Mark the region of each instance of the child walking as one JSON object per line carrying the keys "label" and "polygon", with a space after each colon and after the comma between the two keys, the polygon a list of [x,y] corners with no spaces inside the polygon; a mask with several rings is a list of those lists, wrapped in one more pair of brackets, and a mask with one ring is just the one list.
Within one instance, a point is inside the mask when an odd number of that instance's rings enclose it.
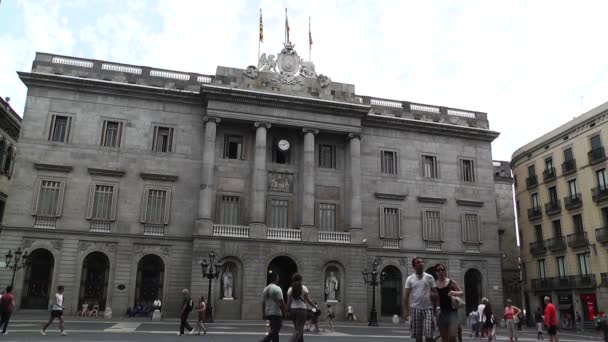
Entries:
{"label": "child walking", "polygon": [[198,309],[198,320],[197,324],[198,330],[198,334],[199,336],[202,330],[206,335],[207,330],[205,326],[204,325],[204,321],[206,317],[206,305],[205,300],[203,296],[202,295],[199,299]]}
{"label": "child walking", "polygon": [[327,304],[327,317],[329,325],[332,330],[334,330],[333,320],[335,317],[335,315],[332,308],[330,304]]}

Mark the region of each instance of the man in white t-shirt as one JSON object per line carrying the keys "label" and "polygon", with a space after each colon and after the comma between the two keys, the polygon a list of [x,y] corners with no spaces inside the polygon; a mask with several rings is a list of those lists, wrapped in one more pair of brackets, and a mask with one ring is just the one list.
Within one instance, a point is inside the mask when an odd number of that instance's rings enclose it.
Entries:
{"label": "man in white t-shirt", "polygon": [[64,286],[58,286],[58,289],[52,304],[51,316],[47,324],[42,328],[41,333],[42,335],[46,335],[46,330],[52,323],[57,317],[60,323],[60,327],[61,335],[65,336],[67,334],[64,330],[63,307],[64,309],[63,302],[63,298]]}
{"label": "man in white t-shirt", "polygon": [[483,314],[483,312],[488,301],[488,299],[484,297],[483,297],[481,302],[482,303],[478,305],[478,309],[477,310],[479,318],[479,325],[480,329],[479,329],[481,336],[481,337],[485,337],[484,331],[482,328],[483,324],[485,321],[485,317]]}
{"label": "man in white t-shirt", "polygon": [[410,313],[412,318],[411,325],[411,336],[418,342],[422,342],[424,337],[429,342],[433,340],[433,318],[435,314],[439,312],[440,308],[438,304],[438,294],[435,280],[432,275],[424,272],[424,259],[417,257],[412,260],[412,262],[415,272],[407,278],[405,285],[404,308],[404,318],[406,321],[410,320]]}
{"label": "man in white t-shirt", "polygon": [[282,290],[277,284],[279,283],[279,277],[278,273],[270,273],[268,277],[269,285],[263,290],[262,297],[262,315],[264,319],[269,321],[270,329],[268,333],[260,342],[279,342],[279,335],[282,325],[282,318],[285,314],[287,310],[284,300]]}

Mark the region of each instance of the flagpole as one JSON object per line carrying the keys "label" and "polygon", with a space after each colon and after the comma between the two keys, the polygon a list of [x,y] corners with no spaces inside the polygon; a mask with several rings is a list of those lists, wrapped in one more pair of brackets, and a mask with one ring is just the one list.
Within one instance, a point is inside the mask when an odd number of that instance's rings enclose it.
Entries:
{"label": "flagpole", "polygon": [[309,63],[311,60],[311,44],[312,46],[311,41],[311,18],[309,15]]}
{"label": "flagpole", "polygon": [[287,42],[288,30],[287,32],[288,28],[288,24],[287,13],[287,8],[285,8],[285,34],[284,36],[285,44],[289,43]]}
{"label": "flagpole", "polygon": [[262,26],[261,28],[262,20],[262,10],[260,7],[260,24],[258,38],[258,52],[257,61],[261,60],[260,59],[260,52],[261,38]]}

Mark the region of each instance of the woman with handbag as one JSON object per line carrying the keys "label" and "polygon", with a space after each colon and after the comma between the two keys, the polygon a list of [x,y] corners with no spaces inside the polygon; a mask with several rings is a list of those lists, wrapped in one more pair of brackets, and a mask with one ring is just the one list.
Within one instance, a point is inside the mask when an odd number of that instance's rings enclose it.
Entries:
{"label": "woman with handbag", "polygon": [[295,330],[289,341],[292,342],[303,342],[304,327],[308,316],[307,304],[319,310],[310,298],[308,288],[302,284],[302,276],[297,273],[292,276],[292,286],[288,289],[287,296],[287,307],[289,311],[289,317],[293,322]]}
{"label": "woman with handbag", "polygon": [[481,342],[484,335],[488,337],[488,342],[492,342],[495,338],[495,333],[496,321],[492,311],[492,306],[490,302],[486,300],[485,308],[484,306],[482,317],[482,333],[480,336],[479,341]]}
{"label": "woman with handbag", "polygon": [[517,342],[518,338],[516,326],[519,315],[522,311],[520,309],[512,305],[512,301],[509,299],[507,299],[506,304],[507,304],[504,310],[504,316],[506,323],[507,331],[511,342]]}
{"label": "woman with handbag", "polygon": [[457,282],[451,279],[447,278],[446,266],[440,263],[435,266],[435,270],[437,275],[437,290],[439,298],[439,302],[440,312],[437,321],[437,323],[442,341],[449,342],[457,342],[458,336],[458,308],[464,303],[462,300],[463,292]]}

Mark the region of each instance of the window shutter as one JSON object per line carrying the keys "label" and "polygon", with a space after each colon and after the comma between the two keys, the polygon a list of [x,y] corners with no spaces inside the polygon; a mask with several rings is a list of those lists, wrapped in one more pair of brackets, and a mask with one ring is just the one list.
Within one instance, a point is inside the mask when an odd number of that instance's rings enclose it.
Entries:
{"label": "window shutter", "polygon": [[403,218],[402,220],[403,214],[403,210],[404,209],[400,208],[398,210],[399,219],[398,217],[398,232],[397,236],[400,240],[402,238],[403,222]]}
{"label": "window shutter", "polygon": [[321,230],[321,224],[320,205],[318,201],[315,201],[314,206],[314,226],[318,229],[316,230]]}
{"label": "window shutter", "polygon": [[384,212],[383,207],[380,207],[379,210],[379,230],[380,238],[384,238],[385,236],[385,228],[384,223],[385,225],[384,218]]}
{"label": "window shutter", "polygon": [[38,204],[42,180],[39,177],[36,181],[34,189],[32,207],[32,215],[36,215],[38,211]]}
{"label": "window shutter", "polygon": [[93,215],[93,211],[95,194],[95,189],[96,187],[94,183],[89,186],[89,192],[87,209],[86,216],[87,219],[91,219]]}
{"label": "window shutter", "polygon": [[174,132],[174,128],[169,128],[169,139],[168,143],[167,152],[173,152],[173,144]]}
{"label": "window shutter", "polygon": [[157,151],[156,147],[157,141],[157,131],[158,129],[155,125],[153,128],[153,136],[152,147],[152,151]]}
{"label": "window shutter", "polygon": [[145,223],[146,221],[146,217],[147,205],[149,189],[145,187],[142,198],[141,213],[140,218],[140,222]]}
{"label": "window shutter", "polygon": [[56,206],[56,211],[55,216],[57,217],[61,217],[65,191],[66,186],[66,182],[62,180],[62,181],[59,182],[60,184],[59,194],[58,198],[58,202]]}
{"label": "window shutter", "polygon": [[107,120],[104,120],[102,124],[101,144],[101,146],[105,146],[106,144],[106,139],[107,131],[106,133],[107,125]]}
{"label": "window shutter", "polygon": [[116,220],[117,203],[119,188],[116,184],[114,187],[113,185],[112,204],[112,205],[110,209],[110,215],[109,219],[112,221]]}
{"label": "window shutter", "polygon": [[170,211],[171,207],[171,190],[166,190],[166,196],[164,212],[164,224],[167,225],[169,224]]}
{"label": "window shutter", "polygon": [[54,128],[54,126],[56,116],[54,115],[51,116],[51,121],[49,131],[48,139],[50,142],[53,136]]}

